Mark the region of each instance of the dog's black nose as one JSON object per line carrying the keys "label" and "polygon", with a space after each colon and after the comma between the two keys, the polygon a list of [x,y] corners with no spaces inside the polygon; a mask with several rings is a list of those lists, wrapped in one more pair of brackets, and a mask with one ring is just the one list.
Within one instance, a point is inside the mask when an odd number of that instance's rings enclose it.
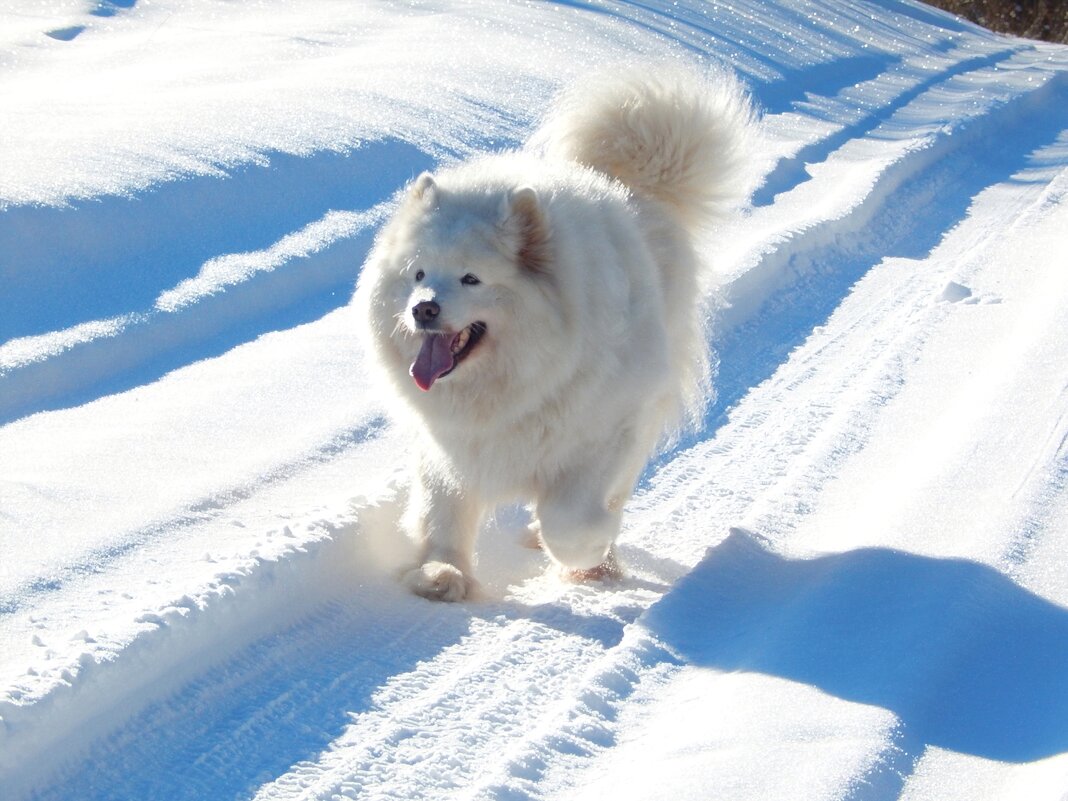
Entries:
{"label": "dog's black nose", "polygon": [[440,305],[435,301],[421,301],[412,307],[412,315],[416,323],[421,325],[425,325],[434,321],[440,313]]}

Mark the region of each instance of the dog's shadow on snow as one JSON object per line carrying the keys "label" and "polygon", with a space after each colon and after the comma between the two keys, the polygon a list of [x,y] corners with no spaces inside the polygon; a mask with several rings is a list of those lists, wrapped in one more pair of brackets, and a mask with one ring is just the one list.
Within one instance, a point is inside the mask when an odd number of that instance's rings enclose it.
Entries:
{"label": "dog's shadow on snow", "polygon": [[1032,761],[1068,751],[1068,610],[1031,593],[990,567],[966,560],[929,558],[887,549],[869,548],[804,560],[786,559],[764,548],[748,532],[736,530],[646,616],[646,626],[685,659],[699,666],[765,673],[809,684],[842,699],[884,707],[898,716],[907,740],[1001,761]]}

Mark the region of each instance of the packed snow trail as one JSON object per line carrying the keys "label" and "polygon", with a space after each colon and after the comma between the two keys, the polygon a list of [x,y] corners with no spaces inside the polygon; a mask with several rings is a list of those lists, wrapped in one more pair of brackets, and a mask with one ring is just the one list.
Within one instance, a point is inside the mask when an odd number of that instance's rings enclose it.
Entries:
{"label": "packed snow trail", "polygon": [[[11,145],[3,150],[0,393],[0,789],[10,798],[650,798],[1051,799],[1068,793],[1068,559],[1068,341],[1063,243],[1068,224],[1068,51],[990,35],[918,4],[890,3],[450,5],[239,9],[207,2],[85,8],[77,2],[5,17],[3,77]],[[752,212],[706,245],[719,277],[708,289],[720,375],[704,429],[655,461],[629,509],[621,546],[629,577],[608,585],[572,586],[544,573],[541,555],[519,548],[524,512],[502,509],[483,537],[478,569],[485,597],[457,607],[407,597],[392,577],[410,555],[393,529],[402,489],[390,476],[406,449],[367,390],[347,299],[353,278],[392,190],[433,162],[522,140],[553,88],[591,64],[677,49],[725,61],[749,79],[766,110]]]}

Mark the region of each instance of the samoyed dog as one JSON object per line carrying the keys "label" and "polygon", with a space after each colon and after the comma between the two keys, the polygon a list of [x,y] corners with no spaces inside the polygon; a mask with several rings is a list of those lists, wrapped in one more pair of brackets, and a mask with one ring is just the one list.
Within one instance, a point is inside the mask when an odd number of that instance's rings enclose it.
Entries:
{"label": "samoyed dog", "polygon": [[743,91],[729,75],[699,76],[678,68],[657,67],[602,75],[564,93],[526,149],[486,156],[419,177],[403,190],[393,217],[382,227],[361,274],[355,296],[369,355],[397,420],[412,433],[414,469],[404,524],[420,548],[420,559],[403,578],[412,591],[428,598],[457,602],[472,593],[475,538],[486,513],[502,502],[529,502],[539,543],[555,562],[579,577],[615,573],[614,547],[623,509],[648,458],[667,437],[700,414],[710,364],[697,276],[701,269],[694,238],[725,217],[744,196],[743,161],[753,113]]}

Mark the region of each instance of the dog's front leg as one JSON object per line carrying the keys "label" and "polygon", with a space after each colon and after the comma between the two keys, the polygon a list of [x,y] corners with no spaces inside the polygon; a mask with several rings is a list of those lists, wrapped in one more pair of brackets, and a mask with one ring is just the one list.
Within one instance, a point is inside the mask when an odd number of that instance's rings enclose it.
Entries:
{"label": "dog's front leg", "polygon": [[541,542],[550,556],[576,578],[614,575],[618,573],[613,546],[620,530],[623,499],[619,497],[605,498],[603,493],[583,486],[581,477],[564,477],[538,499],[536,511]]}
{"label": "dog's front leg", "polygon": [[[623,508],[631,493],[645,459],[653,428],[635,425],[620,425],[615,439],[585,453],[543,488],[536,500],[537,527],[541,542],[551,558],[563,568],[567,577],[579,581],[622,576],[623,571],[617,557],[615,542],[620,532]],[[638,430],[645,431],[645,436],[636,436]]]}
{"label": "dog's front leg", "polygon": [[461,487],[453,477],[442,477],[439,471],[423,465],[417,472],[408,509],[407,527],[421,547],[420,565],[406,572],[403,581],[411,591],[428,599],[455,602],[470,596],[475,586],[472,574],[474,544],[482,514],[481,504]]}

